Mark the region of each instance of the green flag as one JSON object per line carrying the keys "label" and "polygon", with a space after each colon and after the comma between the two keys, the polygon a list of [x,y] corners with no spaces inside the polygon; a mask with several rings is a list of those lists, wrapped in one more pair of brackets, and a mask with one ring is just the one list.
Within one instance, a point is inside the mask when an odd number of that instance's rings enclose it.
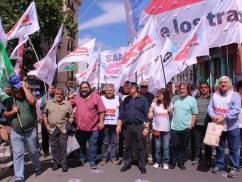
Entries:
{"label": "green flag", "polygon": [[72,71],[76,70],[76,64],[77,63],[73,62],[69,64],[64,67],[64,71]]}
{"label": "green flag", "polygon": [[14,68],[13,67],[10,61],[9,57],[1,40],[0,41],[0,99],[1,101],[8,97],[4,92],[4,88],[9,84],[9,80],[8,80],[10,75],[15,74]]}

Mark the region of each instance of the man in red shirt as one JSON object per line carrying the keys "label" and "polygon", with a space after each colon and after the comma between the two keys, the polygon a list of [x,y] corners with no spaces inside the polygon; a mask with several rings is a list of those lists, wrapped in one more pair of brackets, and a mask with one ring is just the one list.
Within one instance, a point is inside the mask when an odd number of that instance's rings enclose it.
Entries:
{"label": "man in red shirt", "polygon": [[98,143],[99,134],[99,130],[102,130],[104,127],[104,121],[105,107],[100,96],[94,92],[91,91],[90,83],[86,82],[82,82],[80,85],[79,89],[80,89],[79,93],[75,96],[74,101],[74,102],[76,106],[75,118],[77,126],[78,131],[77,129],[76,137],[80,145],[80,159],[81,165],[85,165],[83,164],[87,161],[86,148],[86,144],[88,140],[89,147],[89,151],[88,158],[90,165],[91,169],[96,169],[97,141]]}

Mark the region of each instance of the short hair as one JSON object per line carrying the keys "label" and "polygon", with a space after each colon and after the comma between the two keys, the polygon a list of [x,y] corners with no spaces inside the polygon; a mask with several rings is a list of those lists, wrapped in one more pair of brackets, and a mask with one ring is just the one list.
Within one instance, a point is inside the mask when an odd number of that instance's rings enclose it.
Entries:
{"label": "short hair", "polygon": [[114,84],[108,84],[105,86],[105,90],[108,88],[113,88],[111,89],[115,90]]}
{"label": "short hair", "polygon": [[199,84],[200,88],[202,85],[210,86],[209,85],[207,82],[208,81],[200,81]]}
{"label": "short hair", "polygon": [[237,82],[236,86],[236,90],[239,91],[240,88],[241,90],[242,86],[242,80],[241,80]]}
{"label": "short hair", "polygon": [[233,87],[231,79],[227,76],[221,76],[219,79],[219,83],[223,80],[227,80],[229,85],[229,89],[233,89]]}
{"label": "short hair", "polygon": [[178,88],[179,88],[180,90],[181,86],[185,86],[187,88],[188,94],[189,95],[191,95],[191,91],[192,89],[189,83],[185,82],[182,82],[180,83]]}
{"label": "short hair", "polygon": [[137,83],[135,82],[131,82],[131,86],[135,88],[137,92],[139,91],[139,87]]}
{"label": "short hair", "polygon": [[55,91],[55,93],[59,91],[60,92],[64,95],[64,91],[63,88],[56,88]]}

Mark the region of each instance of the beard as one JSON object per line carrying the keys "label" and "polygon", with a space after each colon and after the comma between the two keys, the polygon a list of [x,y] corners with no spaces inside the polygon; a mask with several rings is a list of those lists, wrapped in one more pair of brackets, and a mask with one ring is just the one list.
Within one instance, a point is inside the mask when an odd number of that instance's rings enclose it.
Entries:
{"label": "beard", "polygon": [[92,92],[90,90],[88,91],[80,91],[80,96],[83,98],[87,98]]}

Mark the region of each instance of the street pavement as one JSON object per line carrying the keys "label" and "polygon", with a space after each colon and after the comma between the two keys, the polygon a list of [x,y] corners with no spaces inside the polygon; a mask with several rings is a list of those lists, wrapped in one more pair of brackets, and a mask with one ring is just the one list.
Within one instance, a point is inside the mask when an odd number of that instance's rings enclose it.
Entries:
{"label": "street pavement", "polygon": [[[186,163],[187,171],[182,171],[177,167],[174,169],[164,170],[161,168],[155,169],[151,166],[147,166],[147,174],[144,175],[140,173],[137,166],[133,166],[128,172],[122,173],[119,171],[122,165],[115,166],[110,162],[104,166],[97,165],[99,166],[95,171],[90,168],[88,163],[84,166],[78,166],[77,160],[71,161],[71,167],[67,173],[62,172],[61,168],[56,171],[52,171],[51,166],[51,157],[45,158],[41,157],[43,173],[39,176],[35,176],[33,168],[31,162],[28,161],[25,165],[25,174],[26,182],[227,182],[225,181],[242,182],[242,176],[241,174],[236,178],[231,179],[227,177],[227,173],[223,171],[217,174],[213,174],[207,169],[197,169],[197,167],[191,165],[191,160]],[[8,167],[0,169],[0,182],[14,182],[15,180],[13,170],[13,168]]]}

